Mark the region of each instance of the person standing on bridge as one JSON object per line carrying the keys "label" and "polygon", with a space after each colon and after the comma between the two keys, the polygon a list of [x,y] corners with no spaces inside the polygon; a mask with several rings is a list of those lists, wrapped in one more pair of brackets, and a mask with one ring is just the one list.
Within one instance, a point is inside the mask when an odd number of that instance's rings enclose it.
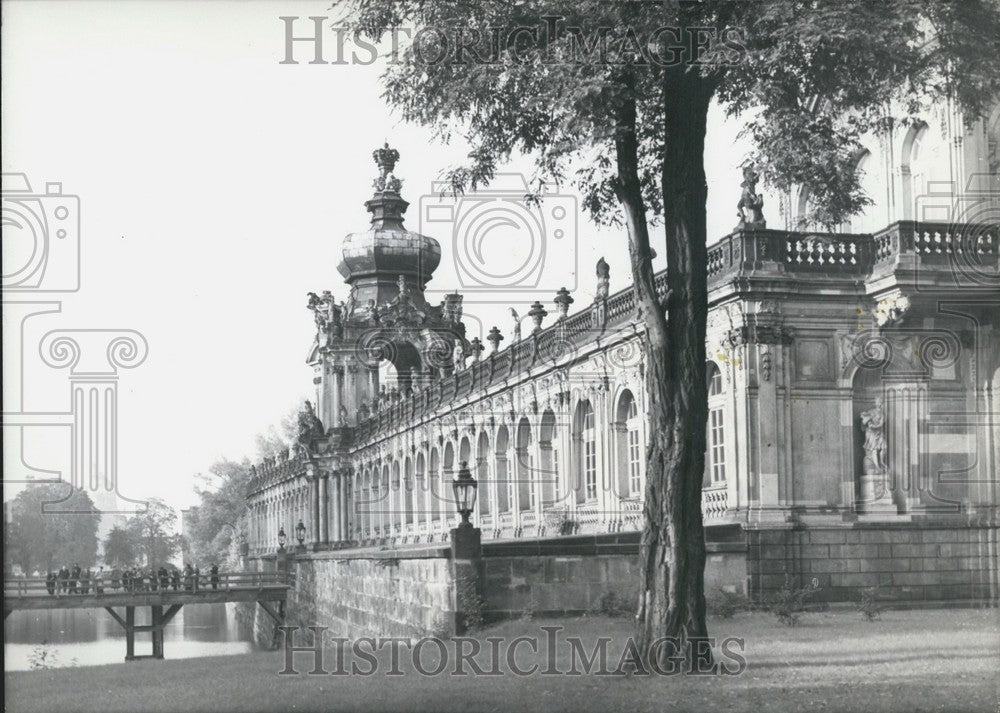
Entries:
{"label": "person standing on bridge", "polygon": [[177,567],[173,567],[171,574],[171,582],[172,588],[175,592],[179,589],[181,581],[181,575],[180,571]]}
{"label": "person standing on bridge", "polygon": [[54,595],[56,590],[57,578],[55,572],[54,574],[51,570],[47,572],[46,579],[46,589],[50,595]]}
{"label": "person standing on bridge", "polygon": [[78,583],[81,576],[81,570],[79,564],[76,562],[70,572],[69,583],[69,593],[79,593]]}
{"label": "person standing on bridge", "polygon": [[217,590],[219,582],[219,568],[217,564],[213,563],[210,569],[210,576],[211,586],[213,590]]}
{"label": "person standing on bridge", "polygon": [[200,571],[199,567],[195,564],[194,571],[194,591],[197,592],[201,583],[200,582]]}
{"label": "person standing on bridge", "polygon": [[61,595],[68,591],[69,570],[65,565],[58,570],[58,591]]}
{"label": "person standing on bridge", "polygon": [[88,569],[82,571],[80,577],[80,593],[85,594],[83,595],[89,594],[90,590],[91,576],[91,571],[88,567]]}

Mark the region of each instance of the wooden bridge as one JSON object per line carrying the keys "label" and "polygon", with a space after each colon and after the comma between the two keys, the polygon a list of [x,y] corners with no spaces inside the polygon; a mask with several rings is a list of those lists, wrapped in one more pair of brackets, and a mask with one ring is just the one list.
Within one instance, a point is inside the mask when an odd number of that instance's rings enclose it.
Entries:
{"label": "wooden bridge", "polygon": [[[185,604],[239,602],[256,602],[280,626],[284,620],[284,606],[291,583],[286,572],[240,572],[235,573],[220,573],[214,577],[204,574],[197,578],[182,578],[179,586],[153,586],[147,576],[142,586],[112,588],[110,578],[103,580],[103,591],[98,593],[95,580],[91,580],[85,594],[78,582],[76,591],[61,591],[57,581],[54,593],[49,592],[49,583],[43,578],[17,578],[4,581],[4,617],[17,610],[104,608],[126,631],[126,661],[149,658],[160,659],[164,657],[164,628]],[[152,655],[135,655],[135,633],[148,632],[152,634]],[[135,624],[135,608],[149,606],[151,612],[150,625]],[[114,608],[124,606],[124,617]]]}

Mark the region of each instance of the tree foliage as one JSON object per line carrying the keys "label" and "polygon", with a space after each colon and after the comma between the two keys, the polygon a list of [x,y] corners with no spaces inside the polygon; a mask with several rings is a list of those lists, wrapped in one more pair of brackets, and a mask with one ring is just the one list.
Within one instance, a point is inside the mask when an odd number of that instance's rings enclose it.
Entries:
{"label": "tree foliage", "polygon": [[101,516],[86,491],[74,489],[67,483],[30,484],[11,501],[11,520],[8,526],[5,557],[19,566],[23,573],[46,572],[64,565],[79,563],[82,568],[93,566],[97,555],[97,532]]}
{"label": "tree foliage", "polygon": [[104,561],[106,565],[111,566],[126,567],[134,565],[137,559],[137,552],[132,534],[127,529],[116,526],[107,535],[104,542]]}
{"label": "tree foliage", "polygon": [[250,463],[246,460],[239,463],[222,459],[209,468],[211,485],[195,489],[201,501],[198,506],[191,511],[188,524],[188,545],[191,558],[197,562],[233,562],[238,556],[238,551],[234,551],[246,535],[246,491],[250,476]]}
{"label": "tree foliage", "polygon": [[136,514],[128,519],[125,528],[135,553],[135,559],[143,565],[157,567],[168,563],[180,549],[181,537],[177,532],[177,513],[161,499],[153,498],[148,501],[146,510]]}

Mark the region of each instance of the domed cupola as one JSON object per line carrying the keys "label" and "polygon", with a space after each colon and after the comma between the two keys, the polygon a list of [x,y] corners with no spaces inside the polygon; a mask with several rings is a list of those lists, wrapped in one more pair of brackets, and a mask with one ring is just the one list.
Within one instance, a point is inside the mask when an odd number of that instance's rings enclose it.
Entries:
{"label": "domed cupola", "polygon": [[427,304],[422,291],[439,264],[441,256],[440,244],[434,239],[406,230],[403,224],[403,216],[409,204],[400,195],[401,181],[392,174],[400,153],[386,144],[372,153],[380,175],[374,181],[375,195],[364,204],[371,215],[371,228],[367,231],[348,234],[343,241],[342,256],[338,269],[352,289],[352,302],[356,310],[365,310],[372,299],[378,307],[387,304],[400,295],[400,276],[405,282],[411,301],[418,306]]}

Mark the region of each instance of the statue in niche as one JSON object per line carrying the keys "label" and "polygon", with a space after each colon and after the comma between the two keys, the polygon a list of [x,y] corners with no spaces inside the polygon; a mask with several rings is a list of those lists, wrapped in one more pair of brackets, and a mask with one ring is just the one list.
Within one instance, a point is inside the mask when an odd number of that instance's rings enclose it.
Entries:
{"label": "statue in niche", "polygon": [[883,399],[879,395],[872,408],[864,411],[860,415],[861,423],[865,436],[863,447],[864,452],[863,471],[864,475],[881,475],[887,471],[886,457],[887,447],[885,432],[885,417]]}
{"label": "statue in niche", "polygon": [[321,421],[315,413],[312,405],[310,401],[306,400],[302,409],[299,413],[298,420],[298,442],[302,444],[309,444],[312,439],[325,436],[325,429]]}

